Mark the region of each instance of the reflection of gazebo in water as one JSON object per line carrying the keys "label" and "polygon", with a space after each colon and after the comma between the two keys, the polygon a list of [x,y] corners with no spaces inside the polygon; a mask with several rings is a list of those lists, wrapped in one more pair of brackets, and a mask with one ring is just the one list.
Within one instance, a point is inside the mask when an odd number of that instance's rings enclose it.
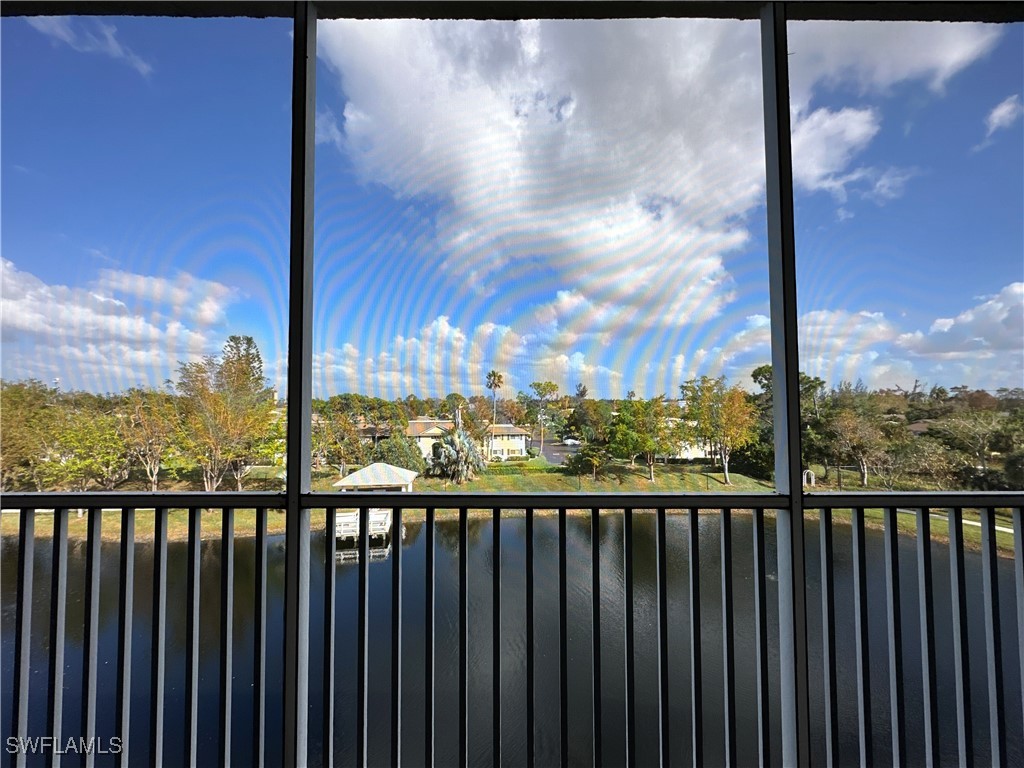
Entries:
{"label": "reflection of gazebo in water", "polygon": [[[337,481],[333,485],[345,492],[412,492],[414,478],[418,476],[417,472],[385,463],[377,462],[369,465]],[[369,540],[380,539],[382,545],[390,543],[392,524],[392,509],[369,508]],[[359,519],[357,510],[339,511],[336,515],[335,534],[338,539],[356,541],[359,533]]]}

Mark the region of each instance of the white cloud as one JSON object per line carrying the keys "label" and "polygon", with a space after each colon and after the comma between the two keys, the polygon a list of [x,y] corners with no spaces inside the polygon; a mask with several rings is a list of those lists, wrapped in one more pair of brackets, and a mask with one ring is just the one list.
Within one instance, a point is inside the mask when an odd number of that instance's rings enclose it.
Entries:
{"label": "white cloud", "polygon": [[952,77],[993,49],[1002,33],[999,25],[964,23],[876,22],[837,22],[810,21],[790,23],[789,40],[791,83],[791,97],[798,109],[803,110],[811,102],[814,90],[821,85],[833,87],[839,84],[853,84],[864,94],[885,93],[898,83],[910,80],[924,81],[932,91],[940,94]]}
{"label": "white cloud", "polygon": [[224,285],[181,273],[172,278],[161,278],[103,269],[98,279],[82,288],[47,283],[0,257],[3,304],[0,331],[4,346],[2,371],[5,378],[62,378],[63,387],[115,392],[139,384],[157,384],[176,375],[177,364],[216,352],[223,339],[221,328],[227,306],[237,298],[235,292]]}
{"label": "white cloud", "polygon": [[845,108],[837,111],[822,108],[805,115],[798,114],[792,125],[792,146],[794,161],[794,182],[809,190],[825,189],[833,192],[845,183],[836,178],[839,173],[848,167],[853,157],[863,150],[880,129],[881,117],[877,110]]}
{"label": "white cloud", "polygon": [[938,360],[979,360],[999,358],[1011,366],[1015,357],[1019,368],[1024,347],[1024,281],[1006,286],[996,295],[952,318],[938,318],[927,333],[919,331],[900,335],[897,345],[911,355]]}
{"label": "white cloud", "polygon": [[377,353],[366,353],[349,343],[313,355],[314,397],[349,391],[369,393],[390,399],[415,393],[421,396],[443,396],[454,390],[465,395],[488,394],[485,384],[487,370],[496,369],[504,374],[506,396],[513,396],[517,390],[526,390],[533,381],[552,380],[566,393],[581,380],[602,396],[615,396],[622,387],[623,373],[591,359],[580,349],[561,350],[520,335],[511,328],[486,322],[468,331],[454,325],[447,316],[439,316],[412,336],[396,335]]}
{"label": "white cloud", "polygon": [[[882,116],[879,109],[865,106],[836,109],[812,106],[818,94],[843,85],[855,87],[864,98],[886,96],[895,84],[910,81],[924,81],[937,96],[941,96],[949,79],[991,51],[1002,33],[997,25],[900,22],[800,22],[791,24],[789,34],[794,181],[808,191],[829,191],[841,203],[846,203],[848,187],[859,185],[860,195],[881,205],[902,195],[908,180],[917,174],[913,169],[861,167],[849,169],[854,159],[868,145],[881,128]],[[840,220],[850,217],[840,213]]]}
{"label": "white cloud", "polygon": [[[764,160],[758,25],[747,21],[654,19],[613,21],[427,22],[411,20],[322,22],[318,36],[319,56],[338,80],[347,101],[334,107],[343,125],[322,110],[318,117],[318,141],[340,143],[364,183],[385,185],[398,199],[426,199],[434,213],[432,248],[443,255],[443,268],[486,297],[508,289],[508,280],[544,273],[544,285],[531,285],[539,334],[563,354],[586,333],[599,340],[610,332],[698,324],[718,315],[737,295],[725,260],[749,241],[747,218],[763,200]],[[980,24],[852,24],[794,24],[792,33],[794,173],[803,189],[828,191],[843,201],[851,190],[880,204],[901,194],[913,169],[852,167],[880,130],[882,115],[877,106],[812,106],[813,94],[843,83],[875,96],[908,79],[922,81],[938,95],[951,77],[990,50],[1001,32]]]}
{"label": "white cloud", "polygon": [[64,43],[74,50],[85,53],[96,53],[123,61],[146,78],[153,72],[153,66],[117,39],[117,27],[96,19],[75,19],[64,16],[47,16],[45,17],[32,17],[25,19],[31,26],[55,42]]}
{"label": "white cloud", "polygon": [[977,145],[971,150],[975,152],[985,149],[993,143],[993,135],[998,131],[1008,129],[1024,114],[1024,105],[1019,94],[1014,94],[1009,96],[993,108],[985,118],[986,134],[984,139]]}
{"label": "white cloud", "polygon": [[375,352],[365,353],[350,343],[314,354],[312,370],[315,396],[351,391],[372,394],[390,399],[414,393],[424,396],[443,396],[452,391],[468,394],[484,394],[486,372],[493,367],[505,372],[506,387],[526,386],[517,382],[516,372],[522,368],[527,342],[510,328],[486,322],[467,332],[452,324],[448,316],[439,316],[413,336],[394,336]]}
{"label": "white cloud", "polygon": [[1024,113],[1024,108],[1019,94],[1014,94],[1006,98],[992,110],[986,118],[986,138],[990,138],[997,130],[1006,129],[1018,120]]}
{"label": "white cloud", "polygon": [[343,150],[344,140],[343,135],[337,123],[337,120],[333,112],[329,109],[324,108],[317,110],[315,120],[315,142],[317,145],[326,144],[332,144]]}
{"label": "white cloud", "polygon": [[344,107],[345,147],[364,180],[386,185],[399,197],[425,197],[438,202],[437,244],[447,255],[446,268],[488,295],[511,269],[522,274],[532,263],[551,273],[551,300],[536,310],[539,317],[564,329],[574,318],[556,292],[563,287],[584,298],[596,312],[590,321],[645,326],[679,323],[714,315],[730,299],[731,283],[722,255],[743,246],[749,237],[742,219],[763,195],[763,142],[758,59],[735,54],[741,43],[756,51],[758,26],[736,22],[638,21],[611,24],[606,22],[443,23],[395,22],[329,22],[319,34],[320,54],[339,76],[348,100]]}

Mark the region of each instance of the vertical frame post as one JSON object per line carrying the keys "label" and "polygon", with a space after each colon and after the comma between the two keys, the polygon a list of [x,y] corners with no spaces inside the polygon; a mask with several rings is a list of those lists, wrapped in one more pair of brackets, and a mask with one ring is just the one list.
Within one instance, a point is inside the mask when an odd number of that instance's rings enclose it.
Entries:
{"label": "vertical frame post", "polygon": [[[99,630],[100,572],[102,534],[102,508],[88,509],[87,519],[85,614],[83,649],[82,732],[88,736],[96,734],[97,684],[97,673]],[[95,750],[82,753],[82,764],[87,768],[92,768],[95,762]]]}
{"label": "vertical frame post", "polygon": [[761,35],[766,163],[767,227],[771,324],[772,330],[773,406],[776,487],[779,493],[789,495],[789,507],[778,509],[777,528],[781,685],[782,763],[788,765],[807,765],[809,757],[809,721],[803,513],[799,411],[798,344],[792,157],[789,100],[788,49],[785,4],[768,2],[761,10]]}
{"label": "vertical frame post", "polygon": [[[48,694],[47,733],[53,736],[56,743],[61,743],[64,681],[64,664],[67,588],[68,510],[58,508],[54,510],[53,531],[53,539],[50,636],[50,674]],[[55,749],[51,755],[50,765],[56,768],[60,766],[60,756]]]}
{"label": "vertical frame post", "polygon": [[150,730],[151,750],[150,765],[155,768],[163,765],[166,633],[167,554],[168,544],[168,508],[157,507],[154,512],[153,609],[151,651],[151,697]]}
{"label": "vertical frame post", "polygon": [[131,765],[129,749],[130,743],[132,640],[132,619],[134,592],[135,510],[130,508],[122,510],[119,574],[119,622],[117,687],[116,718],[118,725],[118,735],[121,740],[121,750],[118,754],[117,762],[119,766]]}
{"label": "vertical frame post", "polygon": [[284,682],[284,764],[288,766],[304,765],[307,760],[307,741],[309,626],[309,509],[302,509],[301,496],[310,490],[311,403],[311,356],[313,244],[314,134],[316,49],[316,6],[308,2],[296,2],[294,6],[293,31],[290,250],[289,261],[288,390],[286,515]]}
{"label": "vertical frame post", "polygon": [[[18,560],[18,576],[16,608],[15,653],[13,699],[12,735],[23,740],[28,737],[30,673],[31,640],[32,586],[33,578],[35,509],[22,509],[20,513]],[[15,750],[10,758],[12,767],[26,765],[26,751]]]}
{"label": "vertical frame post", "polygon": [[221,764],[226,768],[231,765],[232,735],[232,715],[233,657],[234,635],[233,631],[234,601],[234,509],[229,507],[222,510],[221,555],[221,612],[220,685],[221,707],[220,716]]}

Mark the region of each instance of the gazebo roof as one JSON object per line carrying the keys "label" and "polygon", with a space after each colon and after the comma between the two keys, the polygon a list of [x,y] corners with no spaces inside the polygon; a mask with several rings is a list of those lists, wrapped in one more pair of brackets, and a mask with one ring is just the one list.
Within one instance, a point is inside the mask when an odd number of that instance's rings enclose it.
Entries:
{"label": "gazebo roof", "polygon": [[366,489],[405,486],[409,484],[418,476],[417,472],[377,461],[345,477],[334,483],[334,487],[350,489]]}

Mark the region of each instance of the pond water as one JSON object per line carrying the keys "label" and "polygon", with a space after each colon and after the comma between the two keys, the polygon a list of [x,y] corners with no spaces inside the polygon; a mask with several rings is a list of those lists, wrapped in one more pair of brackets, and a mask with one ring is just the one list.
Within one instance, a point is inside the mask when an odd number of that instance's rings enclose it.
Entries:
{"label": "pond water", "polygon": [[[502,764],[525,764],[525,520],[507,517],[501,527]],[[556,765],[559,756],[557,518],[538,517],[535,525],[536,635],[536,744],[538,765]],[[592,764],[591,687],[590,518],[568,518],[569,750],[571,764]],[[437,522],[435,671],[436,765],[455,765],[458,752],[458,524]],[[621,512],[601,517],[603,747],[606,765],[624,761],[623,553]],[[470,646],[470,763],[491,763],[491,621],[491,520],[473,519],[468,522]],[[655,515],[636,513],[634,528],[637,763],[648,766],[657,760],[657,659]],[[424,528],[420,523],[406,523],[403,547],[403,764],[423,765]],[[667,522],[671,763],[691,763],[686,517],[670,515]],[[739,765],[757,763],[751,516],[735,512],[732,521]],[[700,519],[705,760],[711,765],[722,763],[720,521],[714,514]],[[370,766],[390,763],[391,561],[370,563],[369,656]],[[235,544],[233,711],[233,756],[237,765],[251,762],[254,540],[240,537]],[[201,638],[199,764],[217,765],[219,744],[220,541],[202,542]],[[836,620],[841,764],[858,764],[850,528],[835,524]],[[357,564],[336,561],[336,762],[354,765]],[[183,764],[186,544],[171,542],[168,563],[165,764]],[[136,544],[133,634],[131,762],[148,762],[152,583],[152,544]],[[890,762],[887,652],[881,531],[867,531],[873,746],[875,762]],[[908,764],[923,764],[920,650],[914,539],[900,537]],[[269,537],[266,719],[268,726],[267,765],[281,762],[284,537]],[[102,544],[97,735],[115,735],[119,546]],[[940,741],[944,764],[957,762],[947,546],[933,543]],[[63,737],[80,733],[85,541],[70,540]],[[1011,560],[999,559],[1003,649],[1004,715],[1010,764],[1024,764],[1017,626]],[[50,546],[41,538],[36,544],[29,734],[44,735],[46,727]],[[977,764],[989,764],[980,557],[966,554],[973,724]],[[323,532],[312,534],[311,559],[309,765],[321,764],[323,653]],[[811,678],[812,763],[824,762],[819,561],[816,520],[806,528]],[[2,736],[11,733],[17,540],[6,537],[2,544]],[[773,764],[780,763],[776,555],[773,518],[767,517],[770,686]]]}

